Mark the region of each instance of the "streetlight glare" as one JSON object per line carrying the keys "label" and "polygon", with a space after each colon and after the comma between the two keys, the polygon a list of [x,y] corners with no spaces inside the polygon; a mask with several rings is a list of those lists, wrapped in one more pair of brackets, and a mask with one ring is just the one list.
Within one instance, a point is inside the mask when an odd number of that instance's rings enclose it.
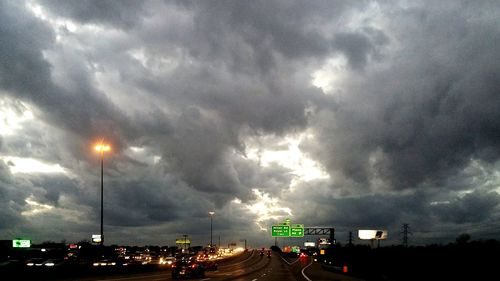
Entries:
{"label": "streetlight glare", "polygon": [[111,149],[109,145],[101,144],[99,144],[94,147],[94,148],[96,151],[103,152],[110,151],[110,149]]}
{"label": "streetlight glare", "polygon": [[210,211],[209,214],[210,215],[214,215],[216,213],[214,211]]}

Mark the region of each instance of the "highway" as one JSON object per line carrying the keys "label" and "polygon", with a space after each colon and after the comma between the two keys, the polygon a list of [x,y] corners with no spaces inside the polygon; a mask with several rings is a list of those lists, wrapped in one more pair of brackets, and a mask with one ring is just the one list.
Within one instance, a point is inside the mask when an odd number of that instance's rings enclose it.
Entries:
{"label": "highway", "polygon": [[[320,264],[316,262],[312,262],[312,258],[308,257],[304,258],[285,258],[274,252],[270,258],[265,255],[263,256],[259,255],[259,251],[251,251],[219,262],[218,270],[206,272],[205,278],[193,278],[188,280],[241,281],[319,281],[323,280],[350,281],[356,281],[362,279],[357,279],[344,274],[331,272],[323,269]],[[95,280],[118,281],[142,281],[149,280],[153,281],[166,280],[172,280],[170,268],[158,271],[123,275],[95,275],[91,277],[59,279],[57,280],[75,280],[86,281]]]}

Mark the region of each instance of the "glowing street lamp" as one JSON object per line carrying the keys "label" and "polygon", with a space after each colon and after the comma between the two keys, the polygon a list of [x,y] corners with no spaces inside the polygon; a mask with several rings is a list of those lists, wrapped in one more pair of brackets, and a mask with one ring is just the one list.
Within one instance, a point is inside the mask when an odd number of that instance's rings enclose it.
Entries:
{"label": "glowing street lamp", "polygon": [[111,150],[110,146],[101,142],[101,143],[96,145],[94,148],[96,151],[100,152],[101,156],[101,216],[100,227],[101,245],[105,244],[104,243],[103,228],[103,168],[104,152],[107,152]]}
{"label": "glowing street lamp", "polygon": [[214,211],[210,211],[209,213],[210,217],[210,246],[211,248],[213,244],[212,239],[212,219],[214,214],[215,216],[215,212]]}

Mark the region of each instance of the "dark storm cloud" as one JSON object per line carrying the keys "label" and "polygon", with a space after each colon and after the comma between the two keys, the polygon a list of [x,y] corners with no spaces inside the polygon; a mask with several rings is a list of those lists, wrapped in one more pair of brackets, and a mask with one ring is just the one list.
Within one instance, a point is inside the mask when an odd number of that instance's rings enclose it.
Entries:
{"label": "dark storm cloud", "polygon": [[439,204],[432,206],[432,210],[439,219],[444,222],[451,222],[461,224],[473,222],[476,223],[480,223],[491,217],[490,216],[498,207],[500,203],[500,195],[496,192],[489,192],[487,193],[477,191],[467,194],[460,198],[457,198],[450,202]]}
{"label": "dark storm cloud", "polygon": [[[403,194],[380,194],[351,197],[339,197],[332,194],[328,191],[329,187],[323,183],[319,183],[315,185],[317,190],[315,194],[306,189],[300,192],[296,191],[297,194],[290,194],[288,200],[292,199],[295,205],[292,209],[294,216],[294,220],[304,222],[309,226],[321,226],[337,228],[341,230],[374,229],[399,229],[402,222],[411,222],[415,227],[424,228],[434,225],[435,220],[431,211],[430,213],[429,203],[436,196],[435,192],[416,191],[411,193]],[[300,202],[298,198],[306,198],[305,195],[308,195],[306,200]]]}
{"label": "dark storm cloud", "polygon": [[[443,184],[442,180],[459,172],[470,163],[470,158],[496,162],[500,155],[500,147],[497,140],[500,133],[499,112],[495,106],[500,103],[500,84],[498,80],[500,54],[497,47],[500,42],[500,33],[494,22],[482,21],[479,11],[459,6],[451,10],[442,8],[430,9],[418,8],[405,10],[392,18],[391,26],[400,46],[388,61],[392,67],[377,70],[359,80],[353,79],[343,91],[345,95],[339,98],[339,109],[330,115],[326,113],[317,131],[322,137],[320,143],[327,143],[327,148],[330,152],[323,161],[332,170],[342,170],[344,174],[361,182],[369,182],[375,172],[396,188],[410,188],[429,181],[439,185]],[[484,8],[494,9],[497,5],[485,3]],[[378,152],[382,152],[374,161],[369,158]],[[457,13],[460,8],[465,8],[468,13]],[[364,62],[361,55],[360,64]]]}
{"label": "dark storm cloud", "polygon": [[117,181],[109,182],[105,195],[108,203],[107,205],[108,223],[111,225],[124,226],[134,226],[149,225],[160,222],[167,222],[178,218],[179,201],[174,202],[172,198],[175,192],[179,192],[179,189],[172,189],[171,182],[160,183],[146,178],[142,178],[137,180],[130,180],[125,183]]}
{"label": "dark storm cloud", "polygon": [[[279,165],[275,164],[262,168],[252,161],[245,161],[240,159],[238,160],[233,160],[235,169],[238,173],[241,184],[244,186],[252,188],[256,188],[270,194],[272,196],[279,196],[283,189],[283,187],[288,185],[294,177],[291,171]],[[247,199],[247,197],[238,197],[241,199]]]}
{"label": "dark storm cloud", "polygon": [[18,214],[20,209],[17,204],[18,194],[13,189],[12,185],[13,181],[10,174],[8,166],[2,161],[0,161],[0,228],[6,228],[11,227],[17,225],[21,220]]}
{"label": "dark storm cloud", "polygon": [[[203,48],[195,48],[205,55],[208,50],[209,57],[231,55],[236,58],[244,54],[244,50],[238,50],[233,47],[243,46],[236,44],[240,38],[246,44],[251,47],[252,63],[259,65],[260,74],[267,74],[276,64],[274,52],[279,53],[285,57],[291,59],[322,56],[327,54],[329,50],[329,39],[318,29],[318,25],[325,23],[346,11],[363,3],[353,3],[346,1],[232,1],[190,2],[182,3],[195,8],[196,14],[195,21],[196,33],[201,36],[208,45]],[[245,66],[237,64],[238,67]],[[234,62],[239,62],[237,58]]]}
{"label": "dark storm cloud", "polygon": [[[194,63],[182,60],[172,73],[166,73],[167,79],[156,79],[127,71],[127,80],[134,85],[157,96],[168,105],[179,109],[180,115],[169,123],[174,133],[159,144],[165,149],[162,153],[167,164],[183,176],[195,189],[218,193],[216,197],[217,204],[224,203],[236,196],[246,198],[248,191],[243,189],[231,164],[227,162],[228,151],[234,149],[242,151],[239,135],[242,128],[249,127],[258,132],[284,134],[290,130],[301,130],[307,125],[307,118],[303,111],[308,105],[308,95],[319,96],[319,91],[298,83],[291,83],[276,73],[282,68],[272,63],[264,68],[254,64],[261,59],[255,57],[267,52],[265,62],[271,62],[274,58],[278,39],[270,36],[270,45],[262,48],[258,34],[271,33],[305,44],[319,41],[304,39],[308,31],[300,30],[300,37],[286,32],[299,32],[290,30],[288,26],[270,14],[268,9],[258,6],[250,7],[252,15],[242,16],[248,12],[244,3],[230,3],[226,5],[199,2],[182,5],[195,11],[180,11],[189,14],[194,13],[192,25],[180,26],[186,33],[179,32],[174,35],[166,32],[165,37],[172,36],[171,40],[165,39],[161,40],[148,31],[149,26],[144,26],[145,31],[137,34],[146,45],[146,55],[162,60],[160,49],[164,54],[175,48],[183,50]],[[316,52],[325,54],[325,50],[299,48],[308,56],[314,56]],[[286,22],[299,26],[286,13]],[[254,77],[269,71],[273,72],[268,76]],[[161,48],[165,44],[172,47],[167,49]],[[286,73],[294,70],[281,69]],[[237,61],[236,56],[245,61]],[[262,20],[270,24],[263,25]]]}
{"label": "dark storm cloud", "polygon": [[239,147],[238,139],[234,132],[230,130],[230,124],[226,127],[224,126],[225,122],[214,122],[208,119],[204,118],[197,108],[191,107],[183,111],[176,121],[173,129],[174,133],[170,136],[161,138],[162,143],[158,143],[162,149],[162,163],[171,171],[177,174],[194,188],[199,191],[206,192],[209,197],[220,205],[234,198],[235,195],[243,192],[237,177],[232,171],[231,164],[227,162],[225,157],[228,152],[228,147]]}
{"label": "dark storm cloud", "polygon": [[[15,90],[19,90],[23,95],[26,91],[30,92],[36,89],[44,89],[50,86],[50,66],[42,57],[41,50],[50,46],[53,41],[53,34],[50,29],[40,20],[33,18],[33,16],[25,11],[19,2],[2,1],[0,12],[0,36],[5,39],[0,42],[0,85],[4,88]],[[44,95],[43,91],[38,95]]]}
{"label": "dark storm cloud", "polygon": [[106,0],[102,1],[96,0],[74,0],[66,1],[62,0],[48,1],[43,0],[39,2],[46,8],[63,17],[71,18],[82,23],[105,24],[127,28],[139,24],[143,15],[143,9],[142,11],[143,2],[131,0],[110,1]]}
{"label": "dark storm cloud", "polygon": [[59,200],[62,195],[68,195],[78,197],[79,195],[79,188],[78,183],[69,179],[65,176],[51,176],[49,177],[31,177],[30,182],[33,184],[34,188],[40,188],[41,192],[35,195],[38,202],[44,204],[49,203],[49,204],[57,207],[59,204]]}
{"label": "dark storm cloud", "polygon": [[[88,74],[81,72],[78,78],[79,83],[74,92],[65,92],[51,81],[51,65],[43,58],[43,50],[52,47],[54,35],[51,29],[43,22],[37,19],[25,10],[21,3],[16,2],[4,1],[0,13],[1,22],[0,35],[3,39],[0,44],[0,87],[8,91],[17,98],[22,98],[35,104],[49,119],[65,129],[82,136],[89,138],[93,137],[98,133],[108,132],[115,136],[122,135],[118,127],[111,124],[117,124],[126,119],[105,97],[91,86]],[[118,144],[119,137],[112,137]],[[114,126],[115,130],[110,132],[109,128]]]}
{"label": "dark storm cloud", "polygon": [[[292,206],[295,216],[309,223],[339,226],[346,230],[352,227],[389,227],[395,230],[405,219],[431,228],[437,220],[454,223],[486,221],[488,212],[496,212],[499,198],[475,192],[458,199],[452,191],[470,189],[487,182],[492,173],[479,183],[470,180],[478,173],[467,169],[472,160],[495,167],[500,150],[497,140],[500,133],[499,88],[500,35],[495,20],[498,3],[478,1],[417,4],[401,7],[392,2],[342,1],[44,1],[39,2],[50,19],[67,19],[87,26],[71,30],[35,17],[23,3],[2,1],[0,9],[0,86],[11,99],[18,99],[31,105],[35,116],[48,125],[37,129],[36,121],[22,129],[28,136],[2,136],[1,151],[7,155],[36,158],[59,164],[78,177],[78,181],[47,175],[36,177],[9,173],[6,165],[0,168],[1,194],[14,199],[15,204],[0,200],[6,221],[21,221],[27,197],[34,196],[37,202],[55,204],[68,196],[89,209],[81,212],[97,221],[99,198],[99,164],[96,154],[89,155],[88,147],[91,139],[102,136],[113,143],[113,153],[106,155],[105,172],[106,223],[119,234],[145,238],[142,228],[154,233],[187,231],[202,234],[198,224],[207,223],[207,210],[217,209],[222,230],[236,224],[247,230],[255,229],[254,223],[245,223],[246,205],[257,198],[251,188],[256,188],[282,200],[283,207]],[[274,164],[264,167],[245,157],[247,139],[269,135],[277,138],[262,145],[277,150],[280,137],[307,131],[318,139],[303,142],[300,148],[325,166],[332,179],[312,181],[289,189],[293,176],[290,169]],[[346,74],[333,88],[339,89],[325,95],[311,84],[311,75],[328,61],[341,57],[347,61]],[[227,203],[237,197],[242,201],[240,209]],[[123,155],[131,145],[144,151]],[[46,216],[44,222],[57,223],[59,216]],[[429,205],[436,201],[451,201],[448,205]],[[14,188],[12,177],[25,189]],[[424,186],[426,191],[405,190]],[[463,219],[453,219],[456,213]]]}
{"label": "dark storm cloud", "polygon": [[356,33],[351,33],[341,32],[336,34],[333,43],[333,47],[347,57],[349,64],[354,70],[362,70],[367,63],[369,58],[378,58],[380,54],[379,48],[388,43],[388,38],[382,31],[369,28],[365,28],[366,34],[358,32]]}

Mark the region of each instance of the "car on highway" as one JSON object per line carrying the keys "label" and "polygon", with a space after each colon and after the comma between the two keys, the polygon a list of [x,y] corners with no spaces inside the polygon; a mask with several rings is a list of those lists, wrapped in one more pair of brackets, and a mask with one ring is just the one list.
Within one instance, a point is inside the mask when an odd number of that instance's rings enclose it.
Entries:
{"label": "car on highway", "polygon": [[171,265],[176,261],[176,258],[172,256],[168,256],[166,257],[161,257],[160,260],[160,264],[164,264]]}
{"label": "car on highway", "polygon": [[32,259],[28,259],[25,264],[29,267],[39,267],[43,266],[44,262],[47,259],[43,258],[30,258]]}
{"label": "car on highway", "polygon": [[271,250],[267,250],[267,254],[266,254],[269,259],[271,256]]}
{"label": "car on highway", "polygon": [[114,266],[116,265],[116,261],[115,260],[107,259],[101,259],[93,262],[92,265],[94,267],[99,267]]}
{"label": "car on highway", "polygon": [[50,268],[54,268],[64,266],[65,264],[64,260],[62,259],[48,259],[43,262],[43,266]]}
{"label": "car on highway", "polygon": [[197,261],[195,257],[189,258],[179,259],[172,264],[172,270],[171,274],[173,279],[176,279],[180,277],[185,277],[204,278],[205,274],[205,267],[202,263]]}
{"label": "car on highway", "polygon": [[215,261],[211,260],[205,260],[200,262],[204,267],[206,271],[214,271],[218,270],[218,265]]}
{"label": "car on highway", "polygon": [[265,252],[265,248],[261,248],[259,255],[262,256],[264,256]]}

